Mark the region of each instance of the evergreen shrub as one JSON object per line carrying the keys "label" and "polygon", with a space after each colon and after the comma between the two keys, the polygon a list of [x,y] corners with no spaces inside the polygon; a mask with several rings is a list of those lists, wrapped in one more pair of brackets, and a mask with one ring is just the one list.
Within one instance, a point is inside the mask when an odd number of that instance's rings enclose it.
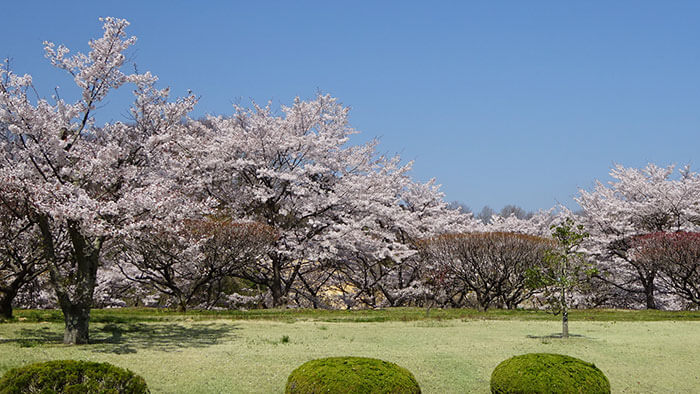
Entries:
{"label": "evergreen shrub", "polygon": [[103,363],[69,360],[57,360],[32,364],[9,370],[0,380],[0,394],[39,393],[45,394],[64,393],[139,394],[150,393],[144,379],[130,371],[107,363]]}
{"label": "evergreen shrub", "polygon": [[491,378],[491,392],[501,394],[510,393],[575,393],[579,394],[610,393],[610,385],[606,376],[595,365],[573,357],[558,354],[540,353],[531,353],[510,358],[500,363],[493,372]]}
{"label": "evergreen shrub", "polygon": [[312,360],[303,364],[290,374],[286,388],[286,393],[291,394],[332,393],[395,393],[420,393],[420,387],[411,372],[393,363],[376,359],[357,357],[334,357]]}

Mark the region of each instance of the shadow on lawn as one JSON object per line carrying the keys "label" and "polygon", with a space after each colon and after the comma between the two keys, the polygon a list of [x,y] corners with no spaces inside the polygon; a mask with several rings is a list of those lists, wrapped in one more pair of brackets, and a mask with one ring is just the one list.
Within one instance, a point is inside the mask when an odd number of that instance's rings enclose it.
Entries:
{"label": "shadow on lawn", "polygon": [[526,337],[530,339],[535,339],[539,340],[543,344],[547,345],[553,343],[552,341],[556,339],[556,343],[560,343],[559,340],[563,341],[561,343],[565,343],[569,340],[581,339],[588,340],[595,339],[584,335],[578,334],[569,334],[569,338],[564,338],[561,333],[554,333],[549,335],[527,335]]}
{"label": "shadow on lawn", "polygon": [[[96,352],[121,354],[134,353],[145,349],[168,352],[179,351],[189,348],[207,347],[228,340],[235,339],[234,331],[241,329],[237,325],[216,323],[195,323],[184,325],[173,323],[130,323],[126,324],[111,323],[100,326],[93,325],[90,334],[90,344],[85,347]],[[17,333],[19,338],[5,339],[0,339],[0,343],[14,342],[23,347],[32,347],[44,345],[62,344],[63,338],[63,332],[57,327],[43,327],[35,329],[22,329]]]}
{"label": "shadow on lawn", "polygon": [[0,343],[16,343],[21,347],[34,347],[46,344],[53,344],[62,343],[64,333],[55,331],[55,328],[51,327],[40,327],[42,328],[30,329],[23,328],[16,333],[18,337],[12,338],[4,338],[0,339]]}
{"label": "shadow on lawn", "polygon": [[[563,339],[563,337],[561,333],[552,333],[554,334],[538,336],[534,335],[529,335],[525,336],[528,338],[535,339]],[[578,334],[573,334],[569,333],[569,338],[586,338],[586,336]]]}

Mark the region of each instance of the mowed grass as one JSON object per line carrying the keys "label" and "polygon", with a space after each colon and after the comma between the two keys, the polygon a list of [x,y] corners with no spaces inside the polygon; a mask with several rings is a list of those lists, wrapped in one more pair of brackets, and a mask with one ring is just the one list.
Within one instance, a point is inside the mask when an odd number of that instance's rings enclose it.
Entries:
{"label": "mowed grass", "polygon": [[[489,392],[489,375],[499,362],[514,355],[532,352],[550,352],[566,354],[595,363],[609,378],[613,392],[700,392],[700,324],[697,313],[679,314],[674,321],[651,312],[647,320],[641,319],[646,312],[590,311],[574,319],[570,326],[573,337],[567,340],[552,337],[561,327],[555,317],[542,313],[496,313],[490,318],[473,311],[461,311],[472,317],[452,318],[435,317],[443,311],[431,311],[431,319],[425,319],[424,310],[385,311],[383,321],[366,321],[368,311],[334,315],[314,312],[272,311],[264,318],[237,318],[231,314],[214,314],[202,313],[181,314],[143,310],[95,311],[91,332],[93,344],[82,346],[61,346],[62,324],[47,314],[45,322],[26,315],[41,312],[21,311],[17,315],[26,320],[0,324],[0,374],[11,368],[33,362],[57,359],[76,359],[108,362],[130,369],[144,377],[153,393],[218,393],[231,392],[281,393],[291,370],[310,359],[333,356],[366,356],[394,362],[412,371],[425,393]],[[627,321],[607,319],[611,315],[628,316]]]}

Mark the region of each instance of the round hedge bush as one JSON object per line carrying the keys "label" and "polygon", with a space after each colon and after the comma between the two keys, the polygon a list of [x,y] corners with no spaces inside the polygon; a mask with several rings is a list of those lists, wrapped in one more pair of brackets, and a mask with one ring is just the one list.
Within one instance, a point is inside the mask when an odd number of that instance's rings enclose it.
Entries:
{"label": "round hedge bush", "polygon": [[32,392],[43,393],[87,393],[120,394],[124,393],[135,394],[150,393],[143,378],[128,370],[117,367],[108,363],[103,363],[69,360],[56,360],[47,362],[32,364],[10,370],[0,379],[0,394],[8,394]]}
{"label": "round hedge bush", "polygon": [[334,357],[312,360],[303,364],[290,374],[285,392],[289,394],[337,393],[420,393],[420,387],[411,372],[393,363],[371,358],[353,357]]}
{"label": "round hedge bush", "polygon": [[500,363],[494,370],[491,377],[491,393],[578,393],[582,394],[605,393],[610,393],[610,385],[606,376],[595,365],[573,357],[558,354],[538,353],[531,353],[510,358]]}

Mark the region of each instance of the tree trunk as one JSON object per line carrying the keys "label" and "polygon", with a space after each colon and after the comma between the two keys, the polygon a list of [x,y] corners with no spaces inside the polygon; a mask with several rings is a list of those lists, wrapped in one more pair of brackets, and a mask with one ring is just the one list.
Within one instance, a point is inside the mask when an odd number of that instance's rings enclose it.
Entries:
{"label": "tree trunk", "polygon": [[8,319],[12,319],[13,315],[13,310],[12,303],[17,294],[22,286],[27,283],[27,278],[30,272],[26,268],[21,272],[19,272],[13,281],[7,286],[0,289],[0,317]]}
{"label": "tree trunk", "polygon": [[51,231],[48,217],[42,216],[39,221],[39,226],[42,232],[43,246],[48,260],[50,279],[56,293],[57,298],[64,315],[65,326],[64,337],[64,344],[87,344],[89,340],[89,330],[90,310],[92,306],[94,292],[97,282],[97,271],[99,264],[99,255],[104,238],[87,239],[80,233],[78,223],[69,221],[67,228],[73,249],[72,257],[74,264],[71,281],[67,286],[65,279],[66,274],[61,272],[60,267],[65,260],[60,259],[55,253]]}
{"label": "tree trunk", "polygon": [[646,305],[647,309],[658,309],[656,303],[655,304],[654,289],[652,288],[645,291],[646,301]]}
{"label": "tree trunk", "polygon": [[484,296],[477,292],[476,296],[477,300],[477,309],[482,312],[486,312],[487,311],[490,304],[490,300]]}
{"label": "tree trunk", "polygon": [[12,302],[17,292],[6,291],[8,292],[0,292],[0,317],[7,319],[12,319],[13,313]]}
{"label": "tree trunk", "polygon": [[655,300],[655,287],[654,283],[655,275],[651,274],[642,282],[644,287],[646,305],[647,309],[658,309]]}
{"label": "tree trunk", "polygon": [[62,307],[65,323],[64,340],[64,344],[85,344],[89,343],[89,332],[90,306],[72,305],[69,305]]}
{"label": "tree trunk", "polygon": [[282,306],[283,302],[282,303],[283,294],[281,276],[281,265],[279,261],[273,261],[273,275],[272,282],[270,287],[273,301],[272,307],[275,308]]}
{"label": "tree trunk", "polygon": [[427,293],[424,297],[425,301],[425,305],[426,309],[425,317],[428,318],[430,317],[430,311],[432,307],[433,301],[432,303],[432,298],[428,297]]}
{"label": "tree trunk", "polygon": [[562,321],[562,338],[569,338],[568,315],[568,301],[566,297],[566,288],[562,287],[561,291]]}

